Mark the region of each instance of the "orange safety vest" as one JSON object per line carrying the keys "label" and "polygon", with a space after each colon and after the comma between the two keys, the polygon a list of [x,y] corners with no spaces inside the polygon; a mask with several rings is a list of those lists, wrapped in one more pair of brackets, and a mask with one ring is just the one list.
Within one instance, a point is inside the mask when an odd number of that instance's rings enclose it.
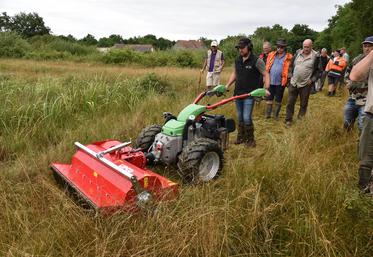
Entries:
{"label": "orange safety vest", "polygon": [[[281,83],[284,88],[287,84],[288,79],[289,69],[293,56],[293,55],[289,53],[285,53],[285,59],[283,63],[282,76],[282,81]],[[273,51],[268,54],[266,65],[266,71],[269,73],[273,64],[277,53],[276,51]]]}
{"label": "orange safety vest", "polygon": [[338,65],[336,64],[335,63],[333,59],[330,59],[327,65],[325,70],[336,75],[337,76],[341,76],[342,72],[345,68],[347,65],[347,64],[346,60],[342,57],[337,57],[336,61],[338,61]]}

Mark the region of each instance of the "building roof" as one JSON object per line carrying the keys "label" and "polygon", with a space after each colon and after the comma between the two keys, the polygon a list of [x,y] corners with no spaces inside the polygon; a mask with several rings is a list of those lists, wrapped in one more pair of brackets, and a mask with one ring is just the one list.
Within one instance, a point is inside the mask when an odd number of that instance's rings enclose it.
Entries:
{"label": "building roof", "polygon": [[116,44],[112,47],[115,48],[129,48],[135,51],[142,52],[149,52],[154,51],[154,47],[150,44]]}
{"label": "building roof", "polygon": [[175,47],[179,48],[192,49],[200,49],[205,48],[204,43],[200,40],[178,40],[175,45]]}

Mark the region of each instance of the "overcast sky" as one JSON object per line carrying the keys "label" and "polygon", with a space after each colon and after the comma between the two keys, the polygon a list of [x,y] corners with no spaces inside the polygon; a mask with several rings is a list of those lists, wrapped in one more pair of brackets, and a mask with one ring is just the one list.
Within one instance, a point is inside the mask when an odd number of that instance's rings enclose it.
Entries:
{"label": "overcast sky", "polygon": [[71,34],[77,38],[81,38],[89,33],[98,38],[112,34],[120,34],[125,38],[150,34],[171,39],[197,39],[202,36],[212,39],[222,39],[229,35],[246,34],[252,34],[258,26],[271,26],[277,23],[289,29],[296,23],[307,24],[315,30],[320,31],[327,26],[327,20],[336,13],[335,5],[350,2],[346,0],[279,0],[275,1],[261,0],[232,0],[228,1],[218,0],[213,1],[201,0],[189,0],[185,1],[171,0],[66,0],[0,0],[0,11],[13,15],[20,12],[35,12],[44,18],[46,25],[50,27],[53,33],[59,35],[66,35]]}

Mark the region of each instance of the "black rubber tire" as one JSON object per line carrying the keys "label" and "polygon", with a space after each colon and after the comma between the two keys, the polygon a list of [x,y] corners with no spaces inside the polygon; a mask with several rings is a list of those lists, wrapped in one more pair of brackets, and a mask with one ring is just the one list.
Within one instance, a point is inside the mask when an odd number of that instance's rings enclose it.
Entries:
{"label": "black rubber tire", "polygon": [[187,147],[185,147],[181,153],[178,158],[178,172],[184,182],[194,184],[200,182],[198,179],[199,168],[201,161],[205,155],[209,152],[215,152],[218,154],[220,162],[219,168],[217,174],[211,179],[216,179],[221,173],[223,166],[224,157],[222,149],[219,146],[218,142],[214,140],[206,138],[199,138],[190,143]]}
{"label": "black rubber tire", "polygon": [[141,148],[143,152],[148,152],[149,149],[152,145],[155,139],[155,136],[161,132],[162,128],[162,126],[157,124],[154,124],[143,129],[138,136],[136,142],[136,146],[137,148]]}

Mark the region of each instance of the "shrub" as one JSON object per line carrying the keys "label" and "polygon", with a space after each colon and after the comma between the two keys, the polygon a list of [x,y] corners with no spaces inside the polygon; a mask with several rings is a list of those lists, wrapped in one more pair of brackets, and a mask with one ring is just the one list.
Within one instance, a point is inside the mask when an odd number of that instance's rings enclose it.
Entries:
{"label": "shrub", "polygon": [[172,56],[166,52],[164,51],[159,51],[155,52],[142,54],[140,59],[141,63],[140,64],[146,67],[150,67],[165,66],[170,65],[172,62]]}
{"label": "shrub", "polygon": [[114,49],[112,50],[111,50],[102,57],[102,61],[105,63],[111,63],[115,64],[126,63],[131,63],[137,61],[135,60],[140,60],[140,58],[141,58],[139,53],[137,53],[130,49]]}
{"label": "shrub", "polygon": [[181,51],[176,58],[177,65],[183,67],[194,67],[196,65],[196,61],[195,63],[193,56],[190,52],[185,51]]}
{"label": "shrub", "polygon": [[169,84],[164,80],[160,78],[154,73],[150,73],[141,77],[135,81],[134,86],[137,90],[138,89],[142,90],[146,92],[152,91],[160,94],[164,93],[169,86]]}
{"label": "shrub", "polygon": [[15,33],[11,32],[0,32],[0,57],[13,57],[17,58],[25,56],[28,51],[30,51],[31,48],[29,44],[26,40],[22,39],[22,37]]}
{"label": "shrub", "polygon": [[96,51],[95,47],[90,46],[86,46],[78,43],[72,42],[67,41],[62,39],[55,39],[48,45],[46,46],[51,49],[60,52],[67,52],[73,55],[80,56],[84,56],[92,53]]}

